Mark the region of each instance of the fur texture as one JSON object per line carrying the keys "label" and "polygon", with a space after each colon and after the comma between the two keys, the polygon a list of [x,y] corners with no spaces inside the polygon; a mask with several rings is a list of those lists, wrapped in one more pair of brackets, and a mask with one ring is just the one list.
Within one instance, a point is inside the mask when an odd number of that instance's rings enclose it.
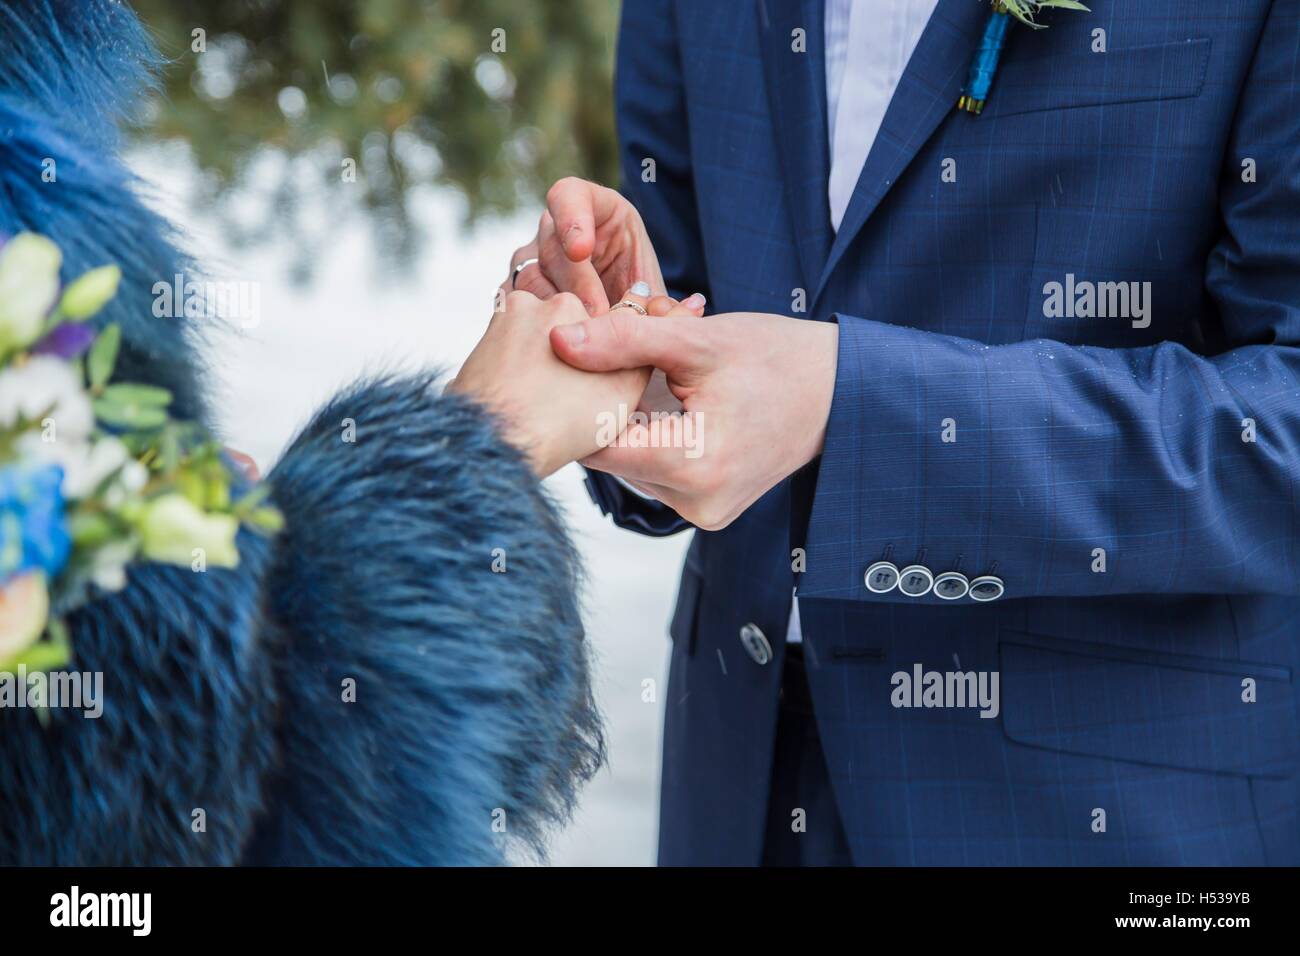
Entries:
{"label": "fur texture", "polygon": [[[547,827],[568,818],[577,789],[604,757],[577,602],[578,562],[552,506],[518,453],[500,439],[485,412],[463,399],[435,394],[428,376],[364,381],[341,393],[301,432],[268,479],[288,526],[275,540],[241,533],[241,566],[231,571],[148,566],[131,569],[129,587],[80,610],[72,619],[75,670],[104,672],[104,716],[86,720],[79,711],[51,710],[45,727],[31,710],[0,710],[0,864],[489,864],[502,862],[511,839],[541,851]],[[133,14],[110,0],[0,0],[0,229],[43,231],[65,249],[65,279],[107,261],[123,266],[122,292],[102,319],[124,326],[123,376],[172,388],[181,414],[204,417],[193,331],[183,320],[153,318],[151,285],[189,267],[163,223],[140,203],[130,174],[116,157],[114,123],[150,83],[144,67],[157,59]],[[44,158],[57,161],[57,182],[40,179]],[[497,547],[508,562],[505,574],[491,570]],[[205,811],[206,832],[193,832],[195,809]],[[344,441],[344,418],[355,423],[355,442]],[[355,703],[343,700],[346,680],[355,681]]]}

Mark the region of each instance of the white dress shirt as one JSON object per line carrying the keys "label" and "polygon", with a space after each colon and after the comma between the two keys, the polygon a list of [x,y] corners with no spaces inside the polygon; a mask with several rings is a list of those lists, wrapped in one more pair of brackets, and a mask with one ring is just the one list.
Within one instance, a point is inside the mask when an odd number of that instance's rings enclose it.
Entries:
{"label": "white dress shirt", "polygon": [[828,194],[832,227],[839,228],[863,166],[905,68],[937,4],[937,0],[826,0],[824,26],[829,145],[831,157]]}
{"label": "white dress shirt", "polygon": [[[831,224],[838,232],[862,169],[905,68],[939,0],[826,0],[824,26],[830,167],[828,183],[828,199]],[[786,633],[787,643],[799,643],[802,636],[797,595],[793,600]]]}

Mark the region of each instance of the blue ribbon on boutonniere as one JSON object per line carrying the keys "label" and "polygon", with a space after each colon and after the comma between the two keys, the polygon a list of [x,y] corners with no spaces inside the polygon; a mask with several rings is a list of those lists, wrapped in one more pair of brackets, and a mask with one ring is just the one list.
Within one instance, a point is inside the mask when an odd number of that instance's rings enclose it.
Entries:
{"label": "blue ribbon on boutonniere", "polygon": [[1034,16],[1042,9],[1059,8],[1089,12],[1089,8],[1077,0],[993,0],[993,9],[972,62],[957,108],[972,114],[981,113],[990,93],[1013,17],[1033,29],[1043,29],[1046,25],[1035,22]]}

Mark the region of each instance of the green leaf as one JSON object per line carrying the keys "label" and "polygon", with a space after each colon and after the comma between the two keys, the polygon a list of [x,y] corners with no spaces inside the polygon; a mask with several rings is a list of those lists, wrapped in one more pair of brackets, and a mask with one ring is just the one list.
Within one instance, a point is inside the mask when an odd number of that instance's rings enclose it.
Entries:
{"label": "green leaf", "polygon": [[271,488],[270,483],[262,482],[252,488],[235,503],[233,513],[238,516],[244,516],[249,514],[267,500],[270,494]]}
{"label": "green leaf", "polygon": [[108,265],[88,271],[67,286],[59,303],[58,310],[65,316],[74,321],[82,321],[96,314],[116,293],[121,277],[120,267],[114,265]]}
{"label": "green leaf", "polygon": [[120,402],[103,397],[95,398],[93,405],[97,418],[108,425],[121,428],[145,430],[159,428],[167,423],[168,417],[165,409],[152,405],[144,405],[134,402]]}
{"label": "green leaf", "polygon": [[248,524],[260,531],[270,534],[278,534],[283,528],[285,523],[282,513],[277,509],[269,506],[255,509],[246,518]]}
{"label": "green leaf", "polygon": [[1035,21],[1034,16],[1043,9],[1054,8],[1091,12],[1089,8],[1077,0],[1000,0],[1000,7],[1021,22],[1034,29],[1045,29],[1046,25]]}
{"label": "green leaf", "polygon": [[205,510],[211,512],[216,511],[221,512],[228,511],[230,507],[230,494],[228,477],[223,470],[216,473],[210,473],[205,476],[205,495],[203,506]]}
{"label": "green leaf", "polygon": [[39,671],[46,672],[60,669],[71,660],[71,643],[66,626],[61,619],[52,617],[47,624],[47,633],[50,639],[38,641],[32,644],[17,655],[3,663],[3,668],[8,671],[15,671],[21,664],[30,673]]}
{"label": "green leaf", "polygon": [[87,365],[92,389],[102,388],[112,375],[119,349],[121,336],[120,329],[116,324],[110,324],[97,337],[88,354]]}
{"label": "green leaf", "polygon": [[175,426],[169,426],[162,432],[159,442],[159,451],[163,473],[169,475],[175,473],[180,466],[182,455],[180,441]]}
{"label": "green leaf", "polygon": [[182,470],[175,477],[175,483],[178,491],[196,507],[201,510],[204,508],[206,497],[206,486],[201,476],[189,470]]}
{"label": "green leaf", "polygon": [[116,531],[115,524],[101,513],[85,512],[72,513],[69,519],[69,528],[72,539],[78,549],[92,550],[112,540]]}
{"label": "green leaf", "polygon": [[107,385],[102,394],[102,398],[122,404],[136,404],[148,407],[166,408],[172,400],[171,394],[167,389],[150,385],[127,383]]}

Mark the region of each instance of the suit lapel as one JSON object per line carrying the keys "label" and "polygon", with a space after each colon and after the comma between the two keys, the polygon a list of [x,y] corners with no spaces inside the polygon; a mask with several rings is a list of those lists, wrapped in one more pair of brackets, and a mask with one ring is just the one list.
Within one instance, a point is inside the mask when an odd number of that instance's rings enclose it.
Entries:
{"label": "suit lapel", "polygon": [[[833,239],[827,194],[829,167],[824,40],[824,0],[757,0],[761,49],[770,109],[783,168],[787,198],[793,217],[799,258],[807,287],[813,288],[821,275]],[[794,29],[805,30],[806,53],[792,50]]]}
{"label": "suit lapel", "polygon": [[[842,222],[815,287],[819,294],[846,250],[903,172],[946,117],[953,113],[974,51],[990,12],[990,4],[974,0],[940,0],[917,45],[888,108],[880,130],[866,160]],[[957,121],[979,122],[978,118],[962,116]],[[821,191],[825,200],[825,183]]]}

